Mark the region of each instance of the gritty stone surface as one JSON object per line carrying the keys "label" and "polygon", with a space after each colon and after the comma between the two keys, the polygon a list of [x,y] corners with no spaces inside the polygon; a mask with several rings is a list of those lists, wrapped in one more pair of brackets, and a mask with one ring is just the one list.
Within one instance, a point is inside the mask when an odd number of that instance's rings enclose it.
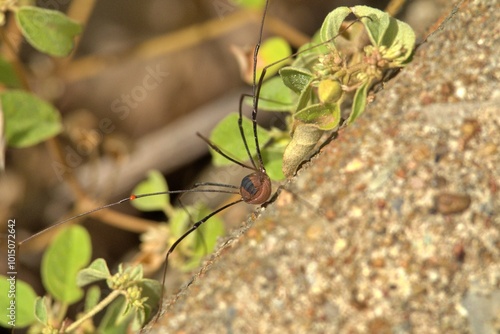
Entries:
{"label": "gritty stone surface", "polygon": [[273,203],[226,240],[185,288],[165,301],[165,312],[158,323],[145,330],[157,333],[498,333],[500,329],[500,197],[498,191],[500,176],[500,33],[498,3],[494,1],[465,1],[455,15],[417,51],[413,62],[381,91],[362,117],[346,129],[300,172]]}

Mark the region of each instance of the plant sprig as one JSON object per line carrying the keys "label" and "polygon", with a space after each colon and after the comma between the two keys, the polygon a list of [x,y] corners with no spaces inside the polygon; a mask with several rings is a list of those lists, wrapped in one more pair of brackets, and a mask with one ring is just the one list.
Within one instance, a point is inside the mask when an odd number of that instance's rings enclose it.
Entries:
{"label": "plant sprig", "polygon": [[[272,179],[276,180],[293,175],[302,161],[308,158],[325,132],[338,129],[341,124],[350,125],[363,113],[367,104],[368,93],[375,83],[379,82],[388,70],[405,66],[411,59],[415,41],[415,34],[409,25],[394,18],[382,11],[365,6],[338,7],[327,15],[320,29],[310,42],[300,48],[293,62],[279,70],[281,80],[275,77],[268,80],[262,85],[259,106],[262,111],[289,112],[288,127],[285,134],[275,129],[270,131],[259,129],[262,134],[263,154],[268,150],[281,151],[281,156],[272,155],[274,159],[280,159],[279,164],[272,161],[264,161],[265,165],[282,166],[282,174],[272,170],[270,174]],[[217,145],[224,147],[225,142],[242,142],[238,137],[220,139],[222,133],[227,133],[229,127],[235,128],[235,122],[228,123],[229,116],[215,128],[210,139]],[[244,156],[237,151],[244,149],[243,148],[227,149],[233,157]],[[271,59],[258,66],[261,68],[269,64],[275,67],[278,59]],[[343,112],[349,105],[353,105],[346,120],[342,119]],[[358,20],[346,23],[345,19],[352,13]],[[288,140],[288,145],[283,144],[283,140]]]}

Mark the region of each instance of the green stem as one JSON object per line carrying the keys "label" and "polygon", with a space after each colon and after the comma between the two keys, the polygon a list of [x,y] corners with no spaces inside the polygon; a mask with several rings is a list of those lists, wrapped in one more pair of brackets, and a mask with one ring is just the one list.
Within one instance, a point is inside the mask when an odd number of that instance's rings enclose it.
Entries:
{"label": "green stem", "polygon": [[66,315],[68,307],[68,304],[65,302],[61,302],[60,310],[59,310],[58,314],[59,314],[57,318],[56,319],[57,323],[61,324],[63,321]]}
{"label": "green stem", "polygon": [[84,322],[88,319],[93,317],[96,314],[101,311],[123,292],[119,291],[121,290],[115,290],[105,298],[98,304],[87,313],[79,319],[70,325],[65,331],[66,332],[70,332],[74,330],[78,327]]}
{"label": "green stem", "polygon": [[14,69],[23,87],[26,91],[31,92],[30,86],[28,82],[25,67],[20,60],[18,56],[16,49],[9,39],[3,27],[0,27],[0,38],[5,44],[7,48],[11,54],[11,61]]}

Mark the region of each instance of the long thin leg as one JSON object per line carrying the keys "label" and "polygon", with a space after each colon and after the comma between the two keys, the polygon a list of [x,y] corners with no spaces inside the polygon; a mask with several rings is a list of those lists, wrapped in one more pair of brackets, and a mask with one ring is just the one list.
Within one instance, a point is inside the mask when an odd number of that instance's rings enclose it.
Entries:
{"label": "long thin leg", "polygon": [[[269,66],[266,66],[263,70],[258,82],[258,86],[254,90],[254,96],[252,113],[253,131],[256,148],[256,150],[260,165],[262,170],[265,171],[262,156],[260,149],[259,144],[257,133],[257,115],[259,99],[261,87],[266,73]],[[257,52],[254,57],[254,64],[257,60]]]}
{"label": "long thin leg", "polygon": [[235,189],[239,189],[239,187],[232,185],[224,184],[220,183],[208,182],[203,182],[199,183],[195,183],[193,186],[193,188],[204,186],[212,186],[225,187]]}
{"label": "long thin leg", "polygon": [[[249,97],[253,99],[254,96],[249,94],[243,94],[240,96],[239,105],[239,112],[238,125],[242,140],[243,140],[244,146],[247,152],[249,159],[256,170],[258,169],[256,164],[250,151],[249,148],[243,129],[242,123],[243,117],[243,113],[242,111],[244,99]],[[256,133],[257,127],[257,123],[253,121],[253,131],[255,135]],[[273,100],[262,98],[262,100],[271,101]],[[262,162],[260,158],[259,161],[262,165]],[[258,155],[260,156],[260,151],[258,151]],[[252,118],[252,122],[253,120],[255,118]]]}
{"label": "long thin leg", "polygon": [[[242,139],[249,158],[255,170],[257,170],[257,167],[249,148],[244,132],[242,124],[243,117],[242,116],[242,111],[243,101],[245,97],[250,96],[247,94],[243,94],[240,96],[239,105],[239,112],[238,125],[240,133]],[[255,127],[254,132],[255,134],[256,128],[256,127]],[[252,97],[253,99],[253,95],[249,95]]]}
{"label": "long thin leg", "polygon": [[[238,110],[239,114],[238,121],[238,128],[240,129],[241,139],[243,139],[243,145],[244,145],[251,163],[254,166],[255,170],[258,170],[257,166],[248,146],[247,140],[243,131],[243,100],[247,97],[251,97],[253,102],[253,95],[247,94],[241,94],[240,98],[240,102]],[[254,118],[252,116],[252,120],[253,132],[256,137],[257,131],[257,121],[253,122]],[[262,159],[259,158],[259,163],[263,166]],[[262,99],[267,101],[271,101],[273,100],[267,99]],[[260,157],[260,150],[259,150],[257,155]],[[255,120],[257,119],[255,116]]]}
{"label": "long thin leg", "polygon": [[[238,161],[225,153],[218,147],[207,138],[197,132],[197,136],[201,138],[203,140],[215,151],[227,159],[235,163],[244,168],[255,170],[255,168],[253,168]],[[250,156],[253,165],[254,163]],[[247,151],[248,151],[248,147],[246,146],[247,147]]]}
{"label": "long thin leg", "polygon": [[[151,193],[135,195],[131,195],[128,199],[121,200],[123,201],[128,200],[135,200],[141,198],[149,197],[158,195],[169,194],[180,194],[193,192],[194,193],[208,193],[213,192],[220,193],[235,194],[239,194],[239,192],[225,190],[213,189],[203,189],[191,188],[193,189],[183,190],[178,190],[162,192]],[[98,210],[94,210],[92,211],[96,211]]]}
{"label": "long thin leg", "polygon": [[[187,215],[189,219],[189,222],[193,225],[195,224],[192,216],[187,207],[183,204],[181,200],[182,196],[176,200],[180,203],[179,204],[185,212]],[[208,252],[208,249],[207,244],[204,237],[203,238],[203,234],[201,230],[197,231],[194,232],[199,234],[195,236],[200,238],[203,244],[205,256]]]}
{"label": "long thin leg", "polygon": [[[145,194],[131,195],[131,196],[112,203],[89,210],[66,219],[60,221],[48,227],[43,230],[36,233],[23,240],[18,243],[17,247],[21,247],[24,243],[28,242],[33,239],[40,235],[44,234],[51,230],[68,222],[87,215],[130,201],[142,198],[160,195],[169,194],[174,194],[194,192],[205,193],[215,192],[219,193],[234,194],[239,194],[239,191],[234,191],[215,189],[199,189],[193,188],[186,190],[175,190],[163,192],[158,192]],[[218,184],[213,183],[214,186],[226,187],[236,189],[238,189],[238,187],[230,185]]]}
{"label": "long thin leg", "polygon": [[[264,168],[257,135],[257,115],[260,92],[265,75],[270,67],[275,65],[290,57],[294,57],[303,52],[308,51],[317,47],[321,45],[325,45],[329,43],[348,29],[356,22],[360,20],[358,18],[357,20],[348,25],[347,27],[340,31],[337,35],[326,41],[303,50],[297,52],[286,58],[279,60],[268,65],[264,67],[256,85],[256,70],[258,51],[259,50],[262,37],[262,24],[260,33],[259,42],[256,47],[254,54],[254,72],[253,103],[252,118],[253,124],[254,140],[255,138],[256,149],[260,165]],[[266,3],[266,12],[267,10],[267,1]],[[263,21],[265,17],[265,11],[264,14]]]}
{"label": "long thin leg", "polygon": [[[258,54],[262,40],[264,24],[267,12],[269,1],[266,1],[261,22],[259,33],[258,42],[255,47],[253,61],[253,108],[252,113],[253,131],[256,148],[256,152],[259,160],[260,168],[264,173],[265,171],[262,156],[260,150],[258,138],[257,133],[257,120],[258,100],[258,96],[260,91],[260,87],[263,81],[264,76],[264,72],[260,75],[258,87],[256,84],[257,83],[256,76],[257,62]],[[242,131],[241,126],[240,127],[240,131]],[[241,118],[241,112],[240,115]]]}
{"label": "long thin leg", "polygon": [[105,205],[79,214],[69,218],[63,220],[56,223],[55,224],[48,227],[43,230],[38,232],[31,236],[23,240],[18,243],[17,247],[19,247],[23,244],[35,238],[40,235],[45,233],[65,223],[83,216],[102,210],[131,200],[130,196],[129,198],[122,199],[116,202]]}
{"label": "long thin leg", "polygon": [[162,309],[164,291],[165,287],[166,276],[168,265],[168,260],[170,255],[175,249],[178,245],[183,240],[191,233],[213,216],[218,213],[234,205],[243,201],[243,199],[241,198],[237,200],[223,206],[214,211],[197,222],[188,230],[172,244],[166,254],[164,263],[162,283],[161,288],[159,309],[156,316],[155,322],[159,317],[161,313]]}

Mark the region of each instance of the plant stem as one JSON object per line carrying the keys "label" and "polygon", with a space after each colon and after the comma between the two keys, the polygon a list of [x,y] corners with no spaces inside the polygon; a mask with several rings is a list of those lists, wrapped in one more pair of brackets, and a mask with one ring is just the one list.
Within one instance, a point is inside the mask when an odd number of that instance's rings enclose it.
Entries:
{"label": "plant stem", "polygon": [[92,318],[93,316],[102,310],[116,298],[122,293],[120,290],[115,290],[105,298],[98,304],[87,313],[73,323],[69,326],[68,327],[65,332],[70,332],[74,330],[78,327],[84,322],[88,319]]}
{"label": "plant stem", "polygon": [[31,91],[27,78],[27,76],[25,68],[21,61],[19,60],[18,53],[15,47],[8,37],[3,28],[0,28],[0,36],[2,40],[5,44],[9,52],[13,67],[20,80],[23,87],[26,91]]}

